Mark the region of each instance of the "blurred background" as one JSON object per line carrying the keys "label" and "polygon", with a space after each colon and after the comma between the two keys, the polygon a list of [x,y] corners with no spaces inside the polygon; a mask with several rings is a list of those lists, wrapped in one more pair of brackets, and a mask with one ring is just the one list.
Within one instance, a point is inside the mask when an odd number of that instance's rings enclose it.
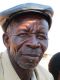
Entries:
{"label": "blurred background", "polygon": [[[44,56],[40,63],[40,64],[46,68],[47,70],[48,68],[48,64],[51,57],[56,53],[60,51],[60,45],[59,47],[60,43],[60,4],[59,0],[0,0],[0,12],[12,7],[20,4],[24,3],[28,2],[26,3],[32,2],[42,4],[51,6],[53,8],[54,12],[52,23],[51,29],[50,30],[48,34],[49,40],[48,41],[48,45],[49,43],[48,47],[47,51],[46,51]],[[1,28],[1,25],[0,28],[0,52],[4,52],[2,51],[6,50],[6,47],[4,46],[2,38],[3,32]]]}

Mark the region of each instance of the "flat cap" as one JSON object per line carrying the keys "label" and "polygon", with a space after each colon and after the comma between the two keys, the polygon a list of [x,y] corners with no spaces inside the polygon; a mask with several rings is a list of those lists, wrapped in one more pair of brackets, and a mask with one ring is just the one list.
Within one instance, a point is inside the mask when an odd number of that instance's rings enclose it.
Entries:
{"label": "flat cap", "polygon": [[5,25],[5,23],[8,23],[10,17],[11,19],[11,16],[16,16],[14,15],[21,14],[27,12],[32,12],[40,14],[41,17],[41,15],[45,16],[45,18],[48,22],[49,26],[49,30],[50,29],[52,21],[53,11],[53,10],[50,6],[38,4],[36,3],[24,3],[26,4],[21,4],[11,8],[4,11],[0,12],[0,24],[5,32],[6,30],[8,25]]}

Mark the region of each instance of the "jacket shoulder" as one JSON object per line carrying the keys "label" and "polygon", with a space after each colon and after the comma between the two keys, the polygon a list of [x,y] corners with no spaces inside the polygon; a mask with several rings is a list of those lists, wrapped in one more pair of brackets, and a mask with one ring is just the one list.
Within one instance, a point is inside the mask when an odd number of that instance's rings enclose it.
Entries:
{"label": "jacket shoulder", "polygon": [[41,76],[45,78],[42,80],[54,80],[54,79],[51,73],[47,70],[41,66],[39,65],[37,69],[38,70],[40,71],[38,71],[40,75],[41,78]]}
{"label": "jacket shoulder", "polygon": [[2,53],[0,53],[0,80],[4,80],[3,74],[4,76],[4,74],[2,62]]}

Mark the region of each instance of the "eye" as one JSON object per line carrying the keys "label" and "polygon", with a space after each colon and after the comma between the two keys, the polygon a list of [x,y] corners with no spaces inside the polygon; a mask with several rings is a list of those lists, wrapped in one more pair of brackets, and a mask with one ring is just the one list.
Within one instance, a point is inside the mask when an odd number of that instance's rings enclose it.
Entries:
{"label": "eye", "polygon": [[25,37],[29,35],[26,33],[21,33],[16,36],[21,37]]}
{"label": "eye", "polygon": [[43,34],[37,34],[37,38],[41,40],[47,40],[47,35]]}

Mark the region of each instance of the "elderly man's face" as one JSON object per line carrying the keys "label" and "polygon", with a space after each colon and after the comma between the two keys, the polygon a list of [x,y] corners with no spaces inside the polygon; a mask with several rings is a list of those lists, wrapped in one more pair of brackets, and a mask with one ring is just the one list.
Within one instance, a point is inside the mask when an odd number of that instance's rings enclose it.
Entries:
{"label": "elderly man's face", "polygon": [[[25,19],[18,24],[19,23],[17,23],[13,25],[10,25],[14,27],[11,27],[11,30],[10,27],[7,29],[9,40],[8,42],[10,54],[18,65],[23,68],[25,69],[34,68],[36,65],[37,67],[37,65],[41,59],[43,55],[47,48],[48,44],[48,22],[44,19],[38,19],[36,18],[32,19],[34,18],[29,19],[31,18],[27,18]],[[10,32],[8,31],[10,30]]]}

